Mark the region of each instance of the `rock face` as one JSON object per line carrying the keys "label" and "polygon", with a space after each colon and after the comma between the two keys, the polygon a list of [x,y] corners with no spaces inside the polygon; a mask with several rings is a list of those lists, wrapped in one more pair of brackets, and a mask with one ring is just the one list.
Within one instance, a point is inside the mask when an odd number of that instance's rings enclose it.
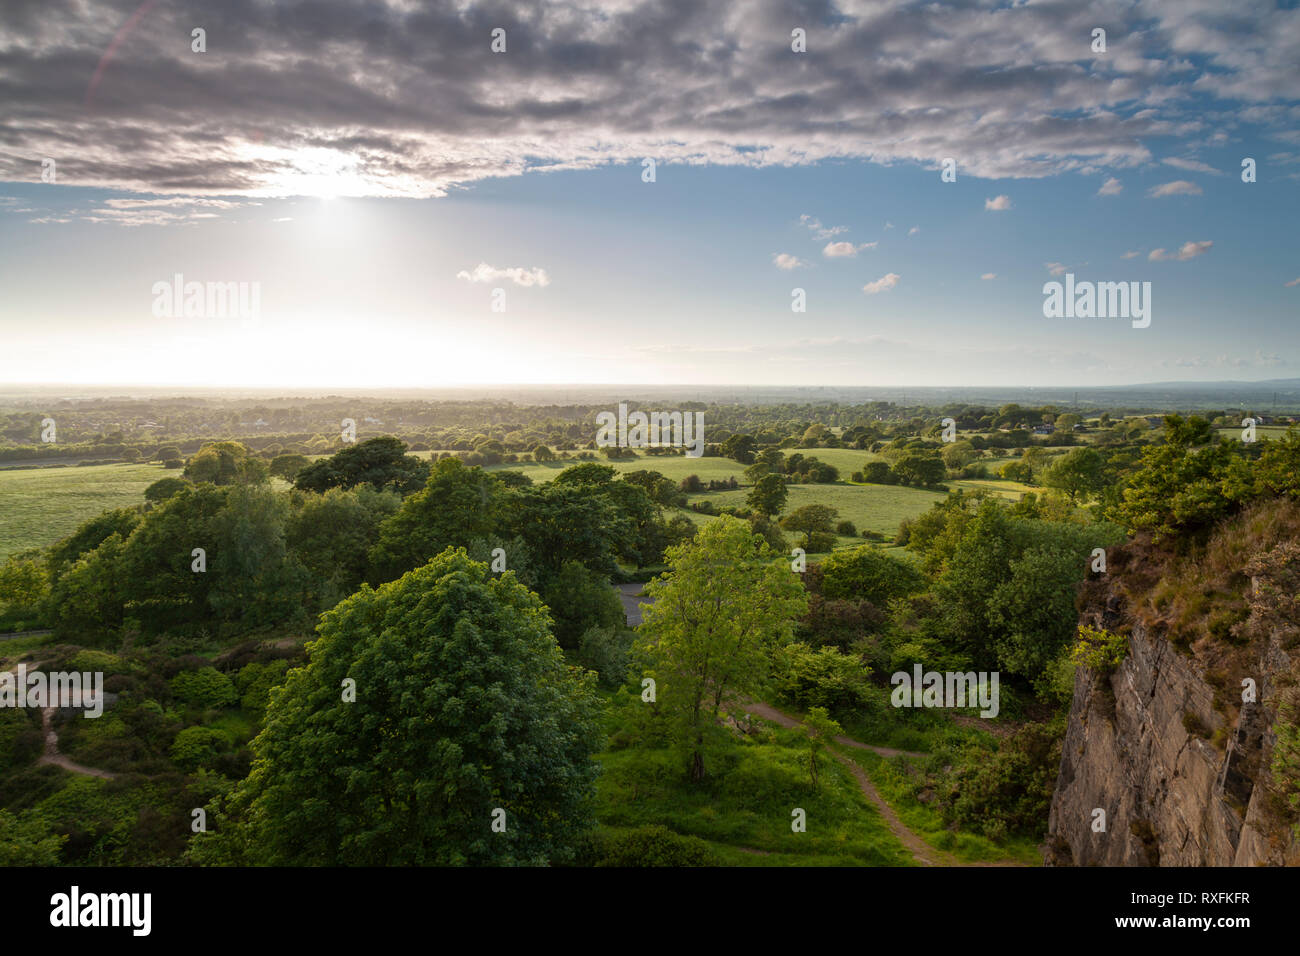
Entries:
{"label": "rock face", "polygon": [[[1103,675],[1078,667],[1058,780],[1051,807],[1045,862],[1049,865],[1170,866],[1295,865],[1300,862],[1300,848],[1289,826],[1276,817],[1266,783],[1274,739],[1269,703],[1274,682],[1289,671],[1292,662],[1275,639],[1248,651],[1253,663],[1219,681],[1220,699],[1195,654],[1174,646],[1162,634],[1150,635],[1139,623],[1124,622],[1114,596],[1102,607],[1084,611],[1083,623],[1109,628],[1131,625],[1128,655],[1113,674]],[[1257,681],[1259,703],[1243,703],[1223,710],[1224,692],[1239,701],[1241,670]],[[1105,832],[1094,832],[1095,810],[1105,810]]]}

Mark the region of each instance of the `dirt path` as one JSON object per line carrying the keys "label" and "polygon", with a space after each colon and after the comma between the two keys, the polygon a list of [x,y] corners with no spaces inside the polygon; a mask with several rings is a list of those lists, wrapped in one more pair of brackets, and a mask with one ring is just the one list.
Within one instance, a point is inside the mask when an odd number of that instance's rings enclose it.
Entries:
{"label": "dirt path", "polygon": [[[834,749],[830,749],[830,754],[849,769],[857,781],[862,792],[877,809],[891,832],[919,864],[926,866],[976,867],[1020,865],[1011,861],[966,863],[949,853],[931,846],[904,824],[892,808],[880,795],[863,769],[857,763]],[[749,701],[743,705],[748,712],[788,728],[800,727],[803,722],[763,702]],[[883,756],[925,757],[927,754],[869,745],[841,735],[833,739],[842,746],[868,750]]]}
{"label": "dirt path", "polygon": [[38,759],[37,764],[53,764],[75,773],[106,779],[114,779],[116,775],[110,772],[77,764],[59,752],[57,732],[52,728],[52,718],[56,708],[47,707],[42,709],[42,724],[45,737],[45,746],[43,755]]}
{"label": "dirt path", "polygon": [[[52,725],[52,718],[56,708],[47,707],[42,709],[42,728],[44,736],[44,751],[37,764],[52,764],[72,772],[104,779],[114,779],[116,775],[112,772],[84,766],[76,763],[60,753],[58,746],[58,736]],[[41,661],[28,664],[30,670],[35,670],[45,665],[49,661]],[[16,674],[18,665],[14,665],[7,672]]]}

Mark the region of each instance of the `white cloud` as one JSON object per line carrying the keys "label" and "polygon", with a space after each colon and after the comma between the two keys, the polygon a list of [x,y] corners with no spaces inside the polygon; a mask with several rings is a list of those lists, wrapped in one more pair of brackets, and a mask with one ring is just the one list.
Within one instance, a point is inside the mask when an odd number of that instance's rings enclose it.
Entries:
{"label": "white cloud", "polygon": [[862,243],[856,245],[846,241],[827,243],[822,251],[824,256],[829,258],[850,257],[855,257],[859,251],[877,247],[877,242]]}
{"label": "white cloud", "polygon": [[784,253],[773,254],[773,262],[779,269],[786,270],[792,270],[807,265],[805,261],[796,256]]}
{"label": "white cloud", "polygon": [[1293,287],[1300,285],[1300,277],[1284,284],[1284,286],[1288,288]]}
{"label": "white cloud", "polygon": [[1162,248],[1154,249],[1148,256],[1148,261],[1185,261],[1202,255],[1212,247],[1213,242],[1209,240],[1197,242],[1189,241],[1181,246],[1177,253],[1171,254]]}
{"label": "white cloud", "polygon": [[914,226],[908,232],[909,237],[919,233],[921,231],[918,226]]}
{"label": "white cloud", "polygon": [[989,272],[981,275],[981,280],[992,280],[997,278],[996,273]]}
{"label": "white cloud", "polygon": [[1203,191],[1197,184],[1184,180],[1177,180],[1151,188],[1149,195],[1153,198],[1175,195],[1201,195]]}
{"label": "white cloud", "polygon": [[1012,203],[1009,196],[1005,195],[1000,195],[994,198],[986,199],[984,207],[986,211],[1002,211],[1011,208]]}
{"label": "white cloud", "polygon": [[1123,187],[1119,179],[1112,177],[1107,179],[1099,189],[1096,195],[1103,196],[1112,196],[1119,195],[1122,191]]}
{"label": "white cloud", "polygon": [[1052,276],[1059,276],[1063,274],[1067,271],[1067,267],[1063,264],[1059,262],[1051,262],[1043,264],[1045,267]]}
{"label": "white cloud", "polygon": [[1137,257],[1141,255],[1140,251],[1134,251],[1130,250],[1122,254],[1121,258],[1126,259],[1132,259]]}
{"label": "white cloud", "polygon": [[472,272],[462,270],[457,273],[456,279],[464,279],[474,283],[495,281],[503,279],[507,279],[518,285],[528,287],[536,285],[542,287],[548,286],[551,280],[543,268],[525,269],[521,267],[499,268],[491,266],[485,262],[480,262]]}
{"label": "white cloud", "polygon": [[817,240],[829,239],[848,231],[848,227],[842,226],[825,227],[820,220],[807,214],[802,214],[799,221],[809,229]]}
{"label": "white cloud", "polygon": [[875,294],[892,289],[897,285],[901,277],[898,273],[888,273],[888,274],[863,286],[863,292],[867,294]]}
{"label": "white cloud", "polygon": [[1222,175],[1221,171],[1209,165],[1199,161],[1177,158],[1164,158],[1162,162],[1173,167],[1189,171],[1205,173],[1215,175]]}

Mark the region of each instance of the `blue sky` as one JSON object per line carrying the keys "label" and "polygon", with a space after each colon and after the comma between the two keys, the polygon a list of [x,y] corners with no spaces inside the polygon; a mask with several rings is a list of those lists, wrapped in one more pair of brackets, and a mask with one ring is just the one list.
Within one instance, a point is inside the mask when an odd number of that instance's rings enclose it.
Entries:
{"label": "blue sky", "polygon": [[[377,387],[512,382],[889,385],[1103,385],[1172,380],[1257,380],[1300,376],[1300,249],[1300,109],[1291,54],[1300,42],[1300,13],[1268,3],[1235,20],[1224,5],[1189,4],[1181,13],[1113,4],[1109,59],[1088,54],[1089,15],[1064,5],[963,5],[967,25],[1005,38],[1010,22],[1039,30],[936,80],[925,70],[973,43],[906,3],[888,23],[909,25],[890,47],[866,10],[849,3],[842,25],[811,29],[811,53],[721,57],[718,92],[699,85],[698,62],[674,81],[637,79],[662,114],[622,121],[623,68],[576,79],[573,65],[620,52],[670,75],[692,40],[670,31],[658,53],[633,42],[637,24],[610,15],[576,52],[559,19],[544,33],[555,49],[529,49],[526,75],[484,86],[478,101],[369,128],[320,112],[290,66],[280,79],[295,99],[254,109],[237,78],[268,55],[251,39],[158,59],[147,31],[184,36],[197,17],[138,21],[103,74],[103,117],[65,90],[0,123],[12,146],[0,147],[0,379],[11,382]],[[1045,319],[1042,286],[1068,270],[1078,280],[1151,282],[1151,327],[1135,330],[1126,319]],[[179,273],[188,281],[258,283],[261,303],[256,323],[220,316],[155,316],[153,284]],[[29,68],[35,85],[39,52],[65,46],[92,65],[138,4],[78,34],[52,35],[29,17]],[[171,76],[232,87],[193,95],[212,109],[208,121],[178,133],[155,118],[186,103],[156,79]],[[754,29],[705,3],[713,31],[744,49]],[[807,12],[754,4],[773,37]],[[228,163],[193,147],[223,128]],[[566,99],[584,119],[558,119],[537,105]],[[48,126],[62,115],[85,140],[49,138]],[[772,70],[791,70],[788,88],[762,90]],[[40,183],[41,157],[55,156],[58,182]],[[655,182],[643,182],[640,155],[658,157]],[[941,182],[940,163],[957,157],[957,182]],[[445,90],[477,89],[472,78],[444,78]],[[312,47],[320,38],[280,35],[281,45]],[[1242,183],[1240,162],[1257,162],[1257,183]],[[484,12],[485,24],[519,12],[499,5]],[[794,287],[806,292],[806,312],[790,311]],[[373,95],[373,81],[356,80],[344,92]],[[495,288],[505,290],[505,312],[490,310]],[[135,150],[151,136],[161,161]],[[114,80],[140,88],[112,100]]]}

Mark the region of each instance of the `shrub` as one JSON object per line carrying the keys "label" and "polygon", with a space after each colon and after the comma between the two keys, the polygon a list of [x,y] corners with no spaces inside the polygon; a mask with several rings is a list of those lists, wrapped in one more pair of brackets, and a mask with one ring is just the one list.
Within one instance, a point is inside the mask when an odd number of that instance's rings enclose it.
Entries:
{"label": "shrub", "polygon": [[836,535],[856,537],[857,533],[856,527],[852,521],[845,520],[840,522],[836,525],[835,531]]}
{"label": "shrub", "polygon": [[1116,670],[1125,658],[1128,648],[1128,640],[1126,634],[1109,632],[1103,629],[1097,629],[1087,626],[1080,626],[1078,630],[1078,641],[1073,647],[1071,657],[1075,664],[1087,667],[1101,674],[1109,674]]}
{"label": "shrub", "polygon": [[718,860],[706,842],[696,837],[680,835],[663,826],[651,825],[597,840],[598,856],[595,865],[599,867],[694,867],[718,865]]}
{"label": "shrub", "polygon": [[191,705],[202,707],[222,707],[234,705],[238,700],[238,694],[234,684],[229,677],[211,667],[205,667],[198,670],[182,672],[172,679],[171,684],[172,693],[179,699]]}

